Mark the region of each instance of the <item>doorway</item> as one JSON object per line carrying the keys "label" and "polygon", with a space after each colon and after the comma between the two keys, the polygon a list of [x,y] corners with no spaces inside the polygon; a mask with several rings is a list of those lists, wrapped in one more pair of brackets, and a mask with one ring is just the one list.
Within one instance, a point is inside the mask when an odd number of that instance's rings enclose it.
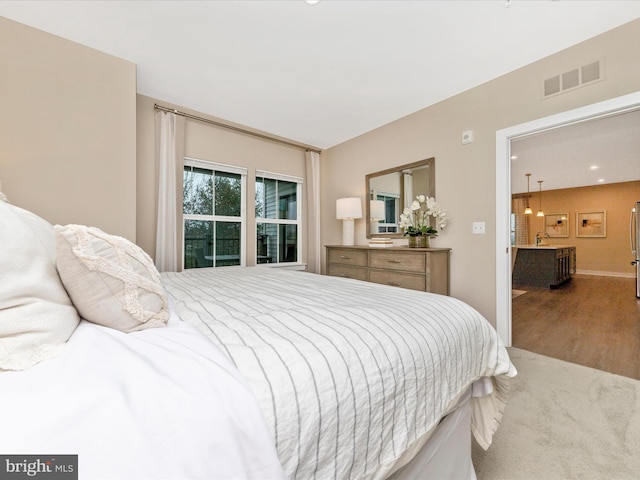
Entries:
{"label": "doorway", "polygon": [[569,125],[632,111],[640,108],[640,92],[630,94],[587,106],[511,127],[496,132],[496,328],[506,346],[512,346],[512,304],[511,281],[511,260],[512,256],[510,220],[511,216],[511,140],[560,128]]}

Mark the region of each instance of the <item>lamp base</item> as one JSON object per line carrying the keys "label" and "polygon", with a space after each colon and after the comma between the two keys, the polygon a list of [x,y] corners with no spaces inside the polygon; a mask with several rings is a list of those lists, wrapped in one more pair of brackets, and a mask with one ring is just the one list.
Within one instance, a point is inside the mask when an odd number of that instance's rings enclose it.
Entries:
{"label": "lamp base", "polygon": [[354,239],[354,219],[343,219],[342,245],[348,246],[352,246],[355,244]]}

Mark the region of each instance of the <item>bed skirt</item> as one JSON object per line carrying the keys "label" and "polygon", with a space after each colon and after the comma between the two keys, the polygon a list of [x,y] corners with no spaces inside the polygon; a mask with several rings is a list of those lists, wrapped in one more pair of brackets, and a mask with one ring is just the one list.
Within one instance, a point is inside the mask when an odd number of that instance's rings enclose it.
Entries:
{"label": "bed skirt", "polygon": [[417,478],[429,478],[434,479],[441,478],[477,480],[471,457],[471,388],[469,388],[462,396],[457,404],[449,414],[445,416],[413,459],[407,464],[390,476],[388,480],[413,480]]}

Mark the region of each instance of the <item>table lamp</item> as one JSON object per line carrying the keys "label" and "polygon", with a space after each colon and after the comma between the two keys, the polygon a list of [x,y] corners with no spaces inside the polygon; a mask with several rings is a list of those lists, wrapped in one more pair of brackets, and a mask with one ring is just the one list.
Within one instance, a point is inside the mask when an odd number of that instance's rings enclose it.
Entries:
{"label": "table lamp", "polygon": [[354,219],[362,218],[362,210],[361,199],[357,197],[340,198],[336,200],[336,219],[343,219],[343,236],[342,245],[354,245]]}
{"label": "table lamp", "polygon": [[385,220],[386,215],[385,208],[385,202],[381,200],[370,200],[370,210],[371,232],[373,235],[378,233],[378,227],[377,223],[382,220]]}

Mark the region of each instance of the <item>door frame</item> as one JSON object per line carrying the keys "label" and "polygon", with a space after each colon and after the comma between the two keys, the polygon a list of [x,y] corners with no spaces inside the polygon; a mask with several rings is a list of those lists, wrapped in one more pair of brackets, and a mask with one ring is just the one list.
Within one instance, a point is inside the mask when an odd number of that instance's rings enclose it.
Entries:
{"label": "door frame", "polygon": [[512,307],[511,284],[511,261],[512,249],[510,243],[511,183],[510,140],[541,132],[553,130],[567,125],[632,111],[640,108],[640,91],[538,119],[503,129],[496,132],[496,315],[496,330],[506,346],[512,346]]}

